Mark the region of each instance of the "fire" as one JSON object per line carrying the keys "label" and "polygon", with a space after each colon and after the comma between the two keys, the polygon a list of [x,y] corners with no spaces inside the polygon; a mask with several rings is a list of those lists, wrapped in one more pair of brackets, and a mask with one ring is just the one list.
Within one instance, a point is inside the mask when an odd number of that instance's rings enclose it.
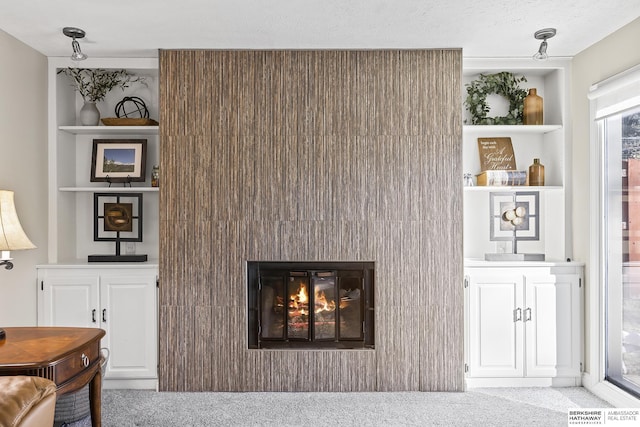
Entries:
{"label": "fire", "polygon": [[323,311],[335,311],[336,305],[334,300],[327,301],[324,291],[317,291],[315,295],[315,313],[319,313]]}
{"label": "fire", "polygon": [[[289,316],[292,322],[305,321],[304,319],[300,320],[297,316],[306,316],[310,313],[308,287],[304,284],[300,284],[295,293],[292,293],[289,297]],[[335,299],[327,298],[327,297],[324,291],[316,289],[314,295],[314,313],[319,314],[323,312],[334,312],[337,307]]]}
{"label": "fire", "polygon": [[298,288],[298,294],[293,296],[292,300],[296,302],[296,306],[297,308],[297,304],[305,304],[309,302],[309,298],[307,295],[307,287],[305,286],[300,286],[300,288]]}
{"label": "fire", "polygon": [[296,294],[291,295],[290,299],[289,308],[295,310],[299,310],[299,314],[305,315],[305,310],[308,306],[309,297],[308,299],[306,286],[300,285]]}

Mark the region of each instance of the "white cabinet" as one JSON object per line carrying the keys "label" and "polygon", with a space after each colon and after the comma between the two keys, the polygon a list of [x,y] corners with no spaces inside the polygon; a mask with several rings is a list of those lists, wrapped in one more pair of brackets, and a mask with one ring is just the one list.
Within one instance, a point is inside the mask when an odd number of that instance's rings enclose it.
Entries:
{"label": "white cabinet", "polygon": [[47,270],[38,268],[38,281],[40,288],[38,301],[39,305],[38,316],[38,326],[45,326],[94,327],[100,327],[99,316],[100,303],[99,294],[100,277],[94,272],[75,272],[64,270]]}
{"label": "white cabinet", "polygon": [[158,337],[157,302],[157,264],[96,266],[86,265],[51,265],[38,267],[38,326],[98,327],[107,332],[100,346],[107,349],[109,355],[104,379],[106,387],[129,388],[155,388],[157,379]]}
{"label": "white cabinet", "polygon": [[465,270],[465,293],[466,303],[465,322],[467,383],[468,387],[489,386],[580,385],[582,356],[581,347],[582,288],[583,266],[579,263],[495,263],[480,261],[468,261]]}
{"label": "white cabinet", "polygon": [[[470,376],[503,377],[522,376],[524,371],[523,363],[524,359],[522,311],[523,289],[523,279],[517,275],[510,277],[500,277],[495,274],[468,272],[465,278],[469,295],[468,311],[469,315],[469,357],[468,368]],[[516,321],[516,316],[520,317],[520,321]]]}

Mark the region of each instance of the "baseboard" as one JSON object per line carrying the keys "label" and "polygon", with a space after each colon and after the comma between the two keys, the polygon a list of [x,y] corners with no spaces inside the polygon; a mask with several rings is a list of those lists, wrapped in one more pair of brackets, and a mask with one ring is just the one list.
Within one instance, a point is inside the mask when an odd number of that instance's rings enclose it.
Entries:
{"label": "baseboard", "polygon": [[574,387],[581,386],[581,377],[563,377],[561,378],[465,378],[466,389],[479,388],[512,387]]}
{"label": "baseboard", "polygon": [[103,389],[128,389],[151,390],[158,390],[158,379],[103,379],[102,383]]}

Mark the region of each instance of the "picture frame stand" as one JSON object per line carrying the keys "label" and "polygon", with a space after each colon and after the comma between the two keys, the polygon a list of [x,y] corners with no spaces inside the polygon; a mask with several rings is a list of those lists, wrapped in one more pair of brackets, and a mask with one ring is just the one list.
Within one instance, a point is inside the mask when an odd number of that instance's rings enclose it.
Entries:
{"label": "picture frame stand", "polygon": [[[130,176],[127,176],[125,181],[122,181],[123,187],[124,188],[128,187],[131,188],[132,186],[132,180]],[[108,184],[108,188],[111,188],[113,183],[114,183],[111,179],[109,175],[108,174],[105,178],[105,179]]]}

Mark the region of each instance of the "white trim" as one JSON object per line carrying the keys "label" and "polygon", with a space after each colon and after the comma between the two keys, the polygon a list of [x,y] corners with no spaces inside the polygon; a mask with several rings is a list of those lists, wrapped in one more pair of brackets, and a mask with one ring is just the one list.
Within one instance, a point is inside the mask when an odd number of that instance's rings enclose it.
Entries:
{"label": "white trim", "polygon": [[578,387],[582,385],[580,377],[546,377],[534,378],[530,377],[510,378],[500,377],[502,378],[465,378],[465,390],[479,388],[528,387]]}
{"label": "white trim", "polygon": [[604,241],[604,217],[603,196],[604,192],[602,180],[603,171],[602,162],[604,157],[599,128],[596,120],[613,111],[617,108],[624,107],[626,101],[598,104],[598,98],[609,95],[615,95],[614,91],[620,91],[630,85],[640,83],[640,64],[626,71],[606,79],[592,86],[588,95],[590,102],[590,183],[589,202],[590,244],[588,270],[588,302],[585,335],[590,337],[589,346],[585,349],[589,361],[582,379],[583,386],[601,398],[618,407],[640,407],[640,400],[605,380],[605,311],[604,307],[605,297]]}
{"label": "white trim", "polygon": [[602,295],[602,286],[604,282],[601,269],[601,220],[602,216],[601,201],[601,191],[600,177],[602,173],[600,164],[602,157],[598,135],[598,128],[595,118],[596,108],[594,100],[590,101],[590,185],[589,199],[590,225],[590,252],[587,275],[589,284],[588,291],[588,315],[585,327],[585,335],[590,337],[589,346],[585,350],[588,355],[589,365],[584,368],[590,373],[592,384],[598,383],[604,379],[604,313],[602,309],[603,300]]}
{"label": "white trim", "polygon": [[622,390],[618,387],[606,381],[598,382],[594,384],[588,384],[586,378],[583,378],[583,386],[598,397],[606,401],[612,405],[619,408],[640,408],[640,400]]}
{"label": "white trim", "polygon": [[158,391],[158,380],[154,378],[150,379],[113,379],[103,378],[102,383],[103,389],[125,389],[148,390],[153,390]]}

